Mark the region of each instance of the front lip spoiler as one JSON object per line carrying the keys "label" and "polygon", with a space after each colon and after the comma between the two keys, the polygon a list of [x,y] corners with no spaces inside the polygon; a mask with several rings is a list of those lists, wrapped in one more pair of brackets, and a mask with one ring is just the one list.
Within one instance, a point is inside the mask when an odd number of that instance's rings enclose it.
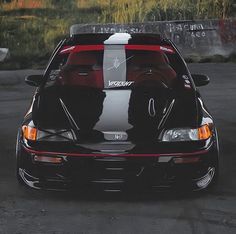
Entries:
{"label": "front lip spoiler", "polygon": [[89,154],[83,153],[74,153],[62,152],[42,151],[34,150],[27,147],[23,145],[23,147],[28,153],[40,155],[62,156],[82,157],[109,157],[113,156],[132,157],[163,157],[167,156],[182,157],[186,157],[190,156],[206,154],[210,149],[212,145],[212,142],[208,147],[202,150],[195,151],[193,152],[186,152],[182,153],[178,152],[174,153],[166,153],[148,154],[150,153],[144,154],[145,153],[140,154],[132,153],[128,154],[118,153],[109,153],[111,154],[105,153],[107,154],[101,153],[87,153]]}
{"label": "front lip spoiler", "polygon": [[[31,188],[39,190],[40,189],[51,191],[66,191],[70,190],[70,186],[68,185],[72,182],[70,180],[56,179],[49,179],[46,181],[42,181],[41,183],[40,178],[35,177],[27,172],[25,169],[19,168],[19,172],[18,172],[25,184]],[[215,174],[215,168],[213,167],[209,167],[208,170],[202,177],[189,180],[191,181],[190,190],[194,192],[196,192],[204,189],[208,187],[208,186],[212,181],[213,178]],[[171,189],[174,189],[178,187],[178,184],[174,184],[171,180],[168,184],[152,185],[151,188],[158,191],[167,191]],[[94,180],[90,182],[93,184],[97,184],[95,183],[102,184],[122,184],[126,182],[120,179],[119,180],[115,179],[107,179],[105,180]],[[110,189],[104,188],[104,190],[102,191],[109,192],[120,192],[124,189],[121,188],[117,189]],[[50,187],[50,185],[44,185],[44,182],[56,183],[59,187],[55,186]],[[207,178],[208,176],[209,178],[205,183],[200,186],[197,183]]]}

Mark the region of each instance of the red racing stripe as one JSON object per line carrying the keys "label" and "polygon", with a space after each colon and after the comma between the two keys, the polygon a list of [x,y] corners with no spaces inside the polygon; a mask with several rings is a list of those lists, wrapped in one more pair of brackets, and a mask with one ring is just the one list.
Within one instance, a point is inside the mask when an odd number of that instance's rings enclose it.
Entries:
{"label": "red racing stripe", "polygon": [[109,157],[113,156],[128,157],[157,157],[168,156],[179,157],[177,156],[184,157],[196,155],[199,155],[207,153],[209,150],[210,146],[206,149],[198,151],[183,153],[172,153],[154,154],[112,154],[100,154],[96,153],[92,154],[78,153],[69,153],[45,151],[37,151],[32,149],[26,148],[28,147],[23,146],[25,150],[29,153],[32,153],[38,155],[45,155],[60,156],[58,155],[65,156],[86,157]]}

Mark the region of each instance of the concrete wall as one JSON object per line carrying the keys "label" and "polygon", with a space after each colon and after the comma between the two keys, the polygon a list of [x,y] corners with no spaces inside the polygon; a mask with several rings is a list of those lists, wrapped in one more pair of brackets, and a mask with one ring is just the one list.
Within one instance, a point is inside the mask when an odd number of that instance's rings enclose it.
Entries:
{"label": "concrete wall", "polygon": [[159,33],[170,39],[175,42],[175,43],[182,53],[186,56],[200,56],[200,57],[212,55],[219,54],[226,56],[233,52],[236,53],[236,19],[229,19],[227,20],[209,20],[187,21],[175,21],[161,22],[159,21],[155,22],[137,23],[121,25],[122,24],[96,24],[92,25],[80,24],[72,26],[70,30],[71,34],[78,32],[82,33],[95,32],[107,33],[122,32],[129,32],[133,33],[137,32],[146,32]]}

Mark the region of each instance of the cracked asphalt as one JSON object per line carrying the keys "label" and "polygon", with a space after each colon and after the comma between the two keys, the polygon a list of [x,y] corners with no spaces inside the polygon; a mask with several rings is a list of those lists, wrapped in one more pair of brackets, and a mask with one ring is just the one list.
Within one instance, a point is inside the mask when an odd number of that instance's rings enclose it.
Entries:
{"label": "cracked asphalt", "polygon": [[[199,88],[209,110],[213,115],[219,132],[221,153],[220,158],[220,177],[218,186],[209,192],[196,194],[135,194],[119,194],[109,193],[77,194],[58,192],[36,191],[18,185],[15,175],[15,143],[17,130],[29,105],[32,94],[34,89],[22,82],[23,76],[29,73],[39,73],[39,71],[14,71],[8,72],[0,71],[0,234],[32,234],[65,234],[89,233],[114,234],[126,234],[161,233],[165,234],[177,233],[186,234],[190,233],[197,234],[202,233],[211,234],[236,233],[236,142],[235,138],[236,128],[236,63],[213,64],[189,64],[192,73],[201,73],[209,75],[212,82],[207,86]],[[11,80],[6,83],[6,78]]]}

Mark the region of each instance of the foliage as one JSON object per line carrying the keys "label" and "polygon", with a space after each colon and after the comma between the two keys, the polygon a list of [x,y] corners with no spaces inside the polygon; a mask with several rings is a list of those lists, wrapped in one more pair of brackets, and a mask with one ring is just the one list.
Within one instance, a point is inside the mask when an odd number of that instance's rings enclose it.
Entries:
{"label": "foliage", "polygon": [[103,13],[101,20],[103,22],[125,23],[139,22],[143,22],[145,19],[146,14],[154,5],[155,7],[156,1],[154,0],[144,1],[146,0],[121,0],[117,1],[105,0],[99,0],[99,4],[103,9],[102,13]]}
{"label": "foliage", "polygon": [[226,18],[231,16],[235,16],[235,9],[233,3],[234,0],[0,0],[0,47],[10,48],[11,58],[10,62],[15,62],[17,67],[27,67],[27,66],[44,64],[56,44],[64,35],[68,33],[70,25],[77,23],[106,23],[110,22],[117,23],[126,23],[163,20],[179,20],[194,19],[217,18]]}
{"label": "foliage", "polygon": [[77,7],[73,10],[58,8],[58,6],[50,5],[52,6],[47,8],[30,8],[22,9],[24,8],[8,9],[0,12],[0,48],[10,48],[10,60],[5,63],[0,63],[0,68],[23,68],[35,66],[37,67],[41,67],[45,65],[50,55],[57,43],[69,33],[69,28],[72,24],[79,23],[96,23],[99,15],[99,11],[96,12],[92,9],[77,9]]}
{"label": "foliage", "polygon": [[235,15],[235,4],[233,4],[234,0],[0,0],[0,7],[5,10],[12,10],[22,8],[61,8],[69,10],[82,9],[91,9],[89,8],[97,9],[97,12],[101,11],[102,13],[97,20],[103,22],[128,23],[136,21],[141,22],[148,19],[153,20],[186,19],[213,18],[226,18]]}
{"label": "foliage", "polygon": [[47,5],[47,1],[41,0],[0,0],[0,6],[5,10],[13,10],[17,8],[45,8]]}

